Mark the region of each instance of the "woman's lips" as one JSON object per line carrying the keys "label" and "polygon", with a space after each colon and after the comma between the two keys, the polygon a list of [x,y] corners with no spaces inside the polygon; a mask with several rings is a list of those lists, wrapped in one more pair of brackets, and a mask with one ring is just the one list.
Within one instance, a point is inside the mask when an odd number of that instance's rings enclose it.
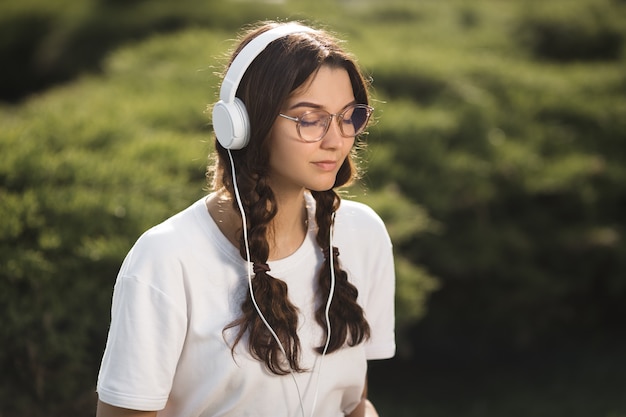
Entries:
{"label": "woman's lips", "polygon": [[334,170],[337,166],[337,162],[332,160],[322,160],[324,161],[319,161],[313,162],[313,165],[324,171],[330,171]]}

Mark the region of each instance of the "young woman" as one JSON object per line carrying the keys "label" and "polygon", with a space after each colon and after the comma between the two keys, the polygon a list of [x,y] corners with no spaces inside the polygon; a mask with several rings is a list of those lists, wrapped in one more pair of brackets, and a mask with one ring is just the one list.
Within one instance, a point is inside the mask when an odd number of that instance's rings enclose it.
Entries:
{"label": "young woman", "polygon": [[[214,106],[213,121],[217,136],[215,166],[210,170],[214,192],[142,235],[123,262],[114,290],[111,327],[98,381],[98,416],[173,416],[180,417],[241,416],[302,417],[377,416],[376,411],[367,398],[366,361],[394,356],[394,270],[390,239],[380,218],[366,205],[340,199],[337,190],[357,177],[354,152],[373,110],[369,105],[368,85],[355,62],[327,32],[291,24],[265,23],[247,32],[235,51],[222,85],[221,100]],[[243,143],[230,144],[239,129],[243,124]],[[239,103],[232,116],[231,101]]]}

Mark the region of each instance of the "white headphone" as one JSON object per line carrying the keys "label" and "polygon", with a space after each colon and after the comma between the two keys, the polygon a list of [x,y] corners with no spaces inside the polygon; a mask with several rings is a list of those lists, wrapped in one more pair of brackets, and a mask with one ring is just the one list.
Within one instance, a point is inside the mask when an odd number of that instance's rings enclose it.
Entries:
{"label": "white headphone", "polygon": [[258,55],[273,41],[290,34],[315,31],[311,28],[295,23],[288,23],[269,30],[259,35],[252,40],[240,51],[231,64],[223,80],[220,91],[220,100],[214,105],[212,113],[213,128],[219,142],[224,148],[235,150],[242,149],[248,144],[250,136],[249,118],[245,105],[239,98],[235,97],[239,84],[247,69]]}

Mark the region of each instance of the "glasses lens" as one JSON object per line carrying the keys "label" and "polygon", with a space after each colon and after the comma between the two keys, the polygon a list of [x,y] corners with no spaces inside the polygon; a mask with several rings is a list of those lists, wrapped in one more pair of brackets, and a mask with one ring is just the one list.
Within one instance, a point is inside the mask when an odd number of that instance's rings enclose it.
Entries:
{"label": "glasses lens", "polygon": [[356,136],[361,133],[366,128],[367,122],[370,116],[371,112],[369,107],[362,105],[356,105],[346,109],[341,116],[341,122],[340,124],[343,135],[349,137]]}
{"label": "glasses lens", "polygon": [[310,142],[319,140],[326,132],[330,120],[330,116],[327,112],[321,111],[311,111],[299,117],[299,132],[302,139]]}

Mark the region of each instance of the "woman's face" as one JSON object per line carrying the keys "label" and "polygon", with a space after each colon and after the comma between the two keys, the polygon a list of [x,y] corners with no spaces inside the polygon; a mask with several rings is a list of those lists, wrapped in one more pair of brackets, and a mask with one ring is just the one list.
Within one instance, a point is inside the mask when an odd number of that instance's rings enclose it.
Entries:
{"label": "woman's face", "polygon": [[[298,135],[296,122],[279,116],[274,123],[268,139],[270,158],[270,184],[276,193],[295,191],[300,192],[304,189],[323,191],[330,189],[334,185],[337,173],[351,149],[355,139],[343,137],[340,132],[336,117],[334,117],[326,134],[320,141],[311,143],[303,142]],[[341,113],[345,107],[356,102],[348,73],[344,68],[323,66],[317,71],[302,86],[289,96],[281,110],[282,114],[292,117],[298,117],[305,112],[313,110],[324,110],[332,114]]]}

